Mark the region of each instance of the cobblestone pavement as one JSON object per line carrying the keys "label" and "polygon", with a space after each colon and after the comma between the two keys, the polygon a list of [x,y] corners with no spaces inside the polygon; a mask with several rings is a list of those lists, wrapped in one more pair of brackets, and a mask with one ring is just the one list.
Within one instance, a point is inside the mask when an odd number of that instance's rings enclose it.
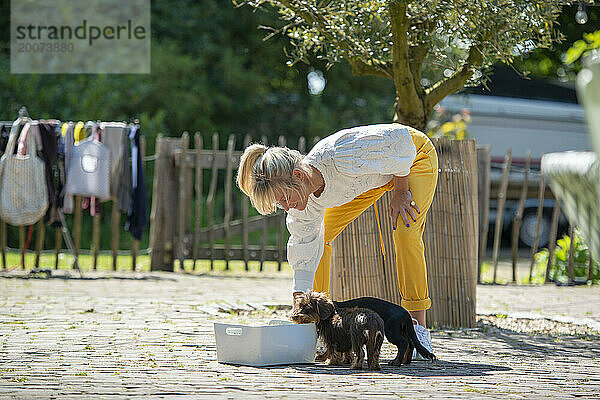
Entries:
{"label": "cobblestone pavement", "polygon": [[402,398],[591,398],[600,395],[600,339],[590,328],[573,329],[576,325],[558,321],[544,334],[533,334],[522,328],[541,321],[513,318],[513,313],[523,313],[558,320],[567,316],[593,323],[600,321],[600,288],[483,286],[478,287],[478,309],[501,315],[481,316],[479,328],[470,330],[437,330],[432,332],[434,350],[439,359],[438,363],[417,362],[398,368],[385,365],[394,355],[392,347],[386,343],[382,352],[383,372],[351,371],[346,367],[328,367],[323,364],[257,368],[226,365],[217,363],[212,321],[259,323],[284,316],[284,312],[267,309],[239,314],[218,312],[219,302],[261,304],[289,303],[290,278],[286,275],[251,276],[239,277],[206,275],[200,276],[161,273],[87,274],[85,279],[53,277],[48,279],[27,279],[17,274],[0,275],[0,398],[171,398],[210,398],[218,396],[229,398]]}

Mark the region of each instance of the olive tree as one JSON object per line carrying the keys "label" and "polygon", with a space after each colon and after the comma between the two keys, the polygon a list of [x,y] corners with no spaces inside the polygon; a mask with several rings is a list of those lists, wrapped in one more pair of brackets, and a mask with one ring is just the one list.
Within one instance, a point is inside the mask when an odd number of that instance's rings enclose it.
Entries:
{"label": "olive tree", "polygon": [[258,8],[270,8],[277,11],[282,22],[279,27],[264,27],[273,31],[269,36],[279,33],[287,35],[293,47],[288,53],[290,66],[299,61],[307,62],[310,55],[326,60],[328,67],[344,60],[350,64],[354,75],[371,75],[389,79],[395,88],[394,120],[423,130],[434,106],[445,97],[468,85],[485,84],[486,72],[493,62],[512,63],[516,57],[535,48],[548,48],[561,37],[555,22],[561,10],[561,4],[569,3],[556,0],[350,0],[248,0],[239,2],[233,1],[237,5],[245,4]]}

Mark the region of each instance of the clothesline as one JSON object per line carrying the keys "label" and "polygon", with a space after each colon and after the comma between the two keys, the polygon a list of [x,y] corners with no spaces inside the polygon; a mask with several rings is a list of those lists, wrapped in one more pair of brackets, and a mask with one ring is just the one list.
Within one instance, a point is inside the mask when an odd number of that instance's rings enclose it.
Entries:
{"label": "clothesline", "polygon": [[[156,155],[148,155],[143,157],[143,162],[152,162],[157,160],[157,159]],[[0,125],[5,125],[3,126],[9,125],[13,123],[13,121],[0,121]],[[131,157],[129,157],[129,161],[131,161]],[[0,156],[2,153],[2,151],[0,151]]]}

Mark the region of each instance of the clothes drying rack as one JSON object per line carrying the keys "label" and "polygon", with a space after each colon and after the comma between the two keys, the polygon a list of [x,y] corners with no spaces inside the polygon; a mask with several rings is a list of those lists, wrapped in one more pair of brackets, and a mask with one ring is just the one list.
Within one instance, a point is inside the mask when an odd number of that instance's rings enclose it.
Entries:
{"label": "clothes drying rack", "polygon": [[[61,233],[69,251],[73,255],[73,260],[72,269],[78,271],[80,277],[82,278],[83,276],[82,272],[79,266],[78,260],[78,256],[75,249],[71,234],[69,229],[64,215],[60,207],[57,207],[57,212],[61,225]],[[45,273],[51,276],[52,272],[52,269],[44,269],[36,267],[30,271],[30,274]],[[20,118],[23,117],[29,118],[29,114],[25,106],[20,108],[20,109],[18,114]],[[3,123],[8,124],[12,124],[12,121],[2,121]]]}

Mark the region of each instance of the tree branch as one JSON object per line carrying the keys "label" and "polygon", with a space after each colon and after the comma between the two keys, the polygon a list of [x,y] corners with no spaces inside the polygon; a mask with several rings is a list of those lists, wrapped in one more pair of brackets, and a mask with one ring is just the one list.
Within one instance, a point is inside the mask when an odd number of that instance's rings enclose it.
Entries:
{"label": "tree branch", "polygon": [[376,62],[376,65],[373,65],[366,63],[359,59],[350,57],[345,55],[346,60],[348,61],[352,68],[353,75],[359,76],[362,75],[362,76],[369,75],[383,77],[388,79],[393,80],[393,75],[389,67],[386,63],[377,63],[377,60],[372,60]]}
{"label": "tree branch", "polygon": [[470,68],[473,66],[480,66],[483,60],[483,55],[478,45],[475,45],[470,48],[468,57],[463,65],[451,77],[442,80],[438,82],[429,89],[425,91],[426,96],[424,102],[426,109],[430,110],[438,103],[449,94],[453,93],[462,88],[464,84],[471,76]]}

